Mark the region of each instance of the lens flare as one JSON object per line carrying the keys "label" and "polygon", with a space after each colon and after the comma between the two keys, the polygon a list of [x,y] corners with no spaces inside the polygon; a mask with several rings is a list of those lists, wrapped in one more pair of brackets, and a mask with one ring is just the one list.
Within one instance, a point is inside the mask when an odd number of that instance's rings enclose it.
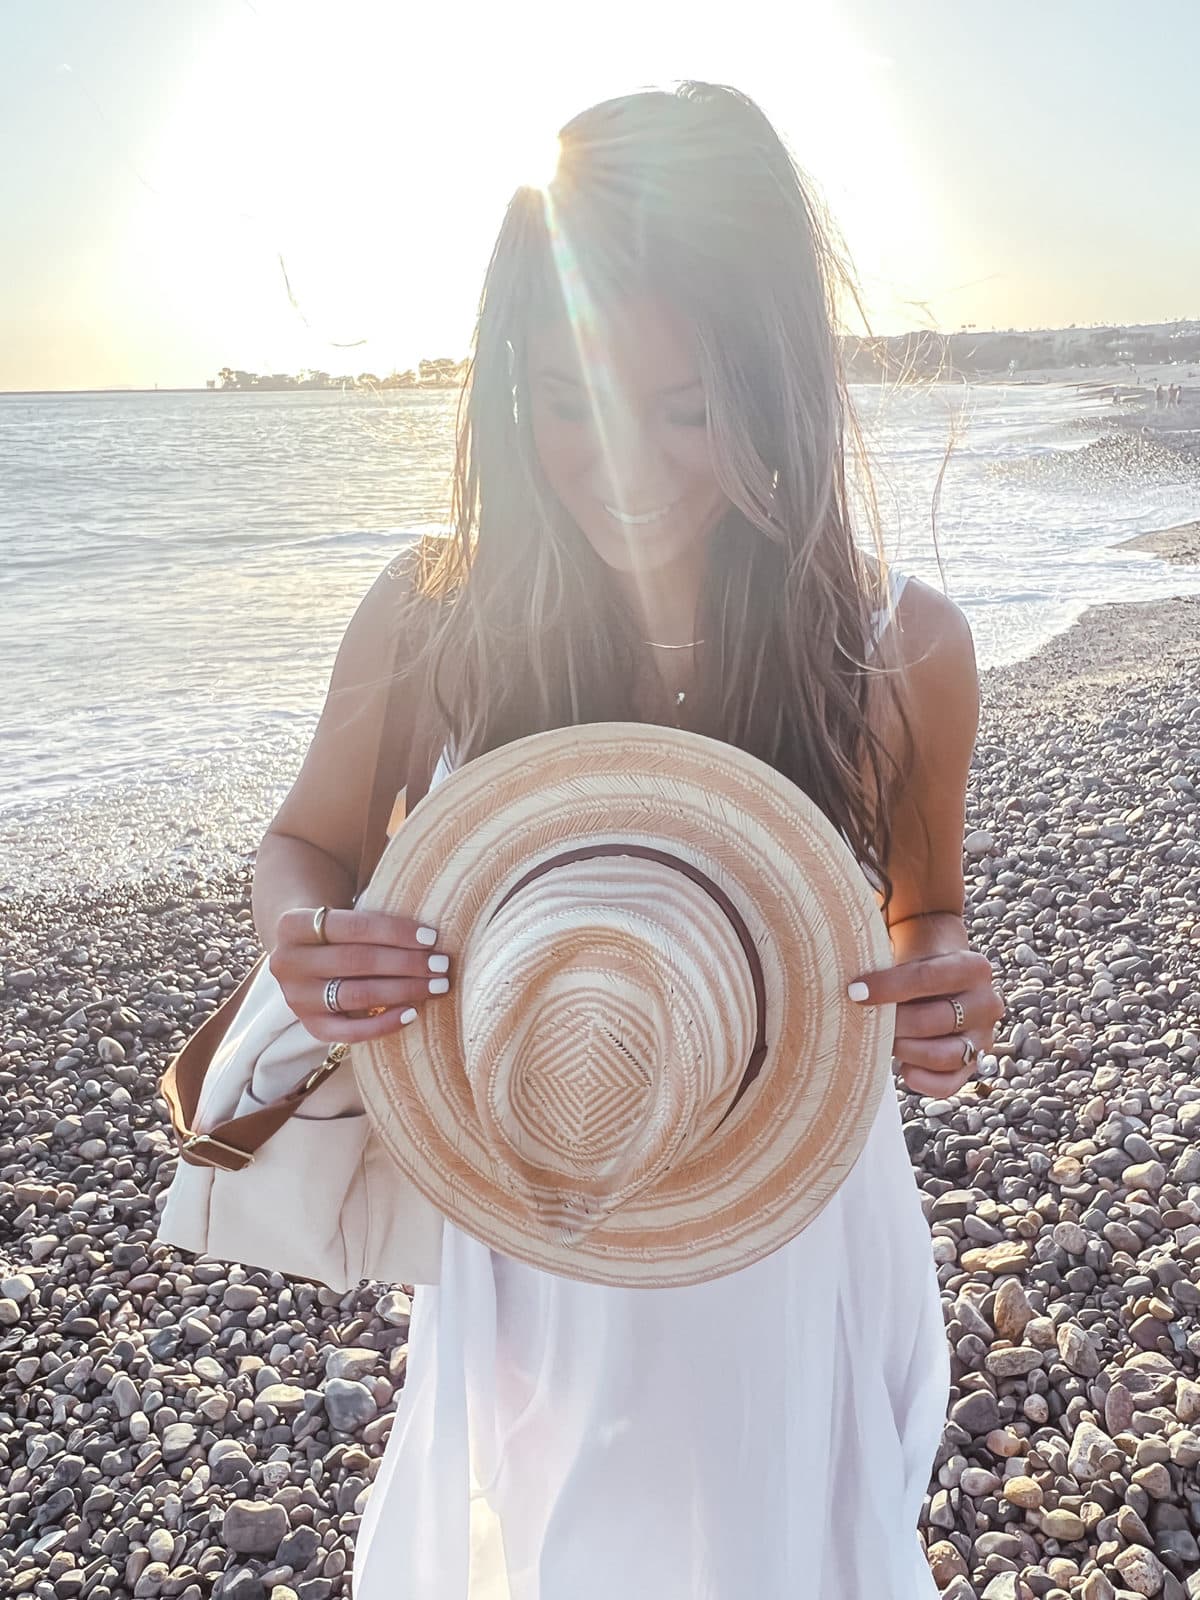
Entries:
{"label": "lens flare", "polygon": [[546,192],[557,174],[560,157],[560,141],[556,136],[548,141],[544,136],[529,141],[524,149],[518,152],[516,167],[520,186]]}

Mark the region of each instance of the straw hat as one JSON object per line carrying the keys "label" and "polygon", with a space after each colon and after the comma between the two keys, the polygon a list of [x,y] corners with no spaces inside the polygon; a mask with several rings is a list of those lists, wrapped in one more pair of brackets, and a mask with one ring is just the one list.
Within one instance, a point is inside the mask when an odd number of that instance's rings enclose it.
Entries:
{"label": "straw hat", "polygon": [[391,841],[359,906],[419,916],[456,957],[451,995],[421,1006],[416,1022],[351,1051],[370,1123],[392,1159],[448,1220],[503,1254],[565,1276],[609,1284],[669,1286],[705,1281],[750,1264],[787,1242],[821,1211],[860,1155],[888,1077],[895,1006],[858,1007],[845,993],[855,974],[891,965],[890,941],[873,891],[843,838],[798,787],[743,751],[686,731],[611,722],[533,735],[470,761],[427,795]]}

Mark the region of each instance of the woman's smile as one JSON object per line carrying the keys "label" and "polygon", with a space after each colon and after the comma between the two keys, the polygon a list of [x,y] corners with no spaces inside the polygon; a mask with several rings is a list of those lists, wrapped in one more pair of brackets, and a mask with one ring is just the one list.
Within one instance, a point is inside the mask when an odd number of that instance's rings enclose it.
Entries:
{"label": "woman's smile", "polygon": [[622,510],[602,501],[604,510],[613,518],[624,526],[643,526],[663,520],[681,503],[676,499],[666,504],[641,512],[634,512]]}

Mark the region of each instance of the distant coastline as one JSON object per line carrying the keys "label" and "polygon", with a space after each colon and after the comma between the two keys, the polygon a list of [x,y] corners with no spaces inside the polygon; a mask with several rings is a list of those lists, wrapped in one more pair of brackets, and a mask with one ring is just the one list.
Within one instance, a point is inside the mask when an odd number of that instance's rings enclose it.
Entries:
{"label": "distant coastline", "polygon": [[1189,319],[1159,324],[1080,327],[1052,330],[979,330],[969,326],[952,333],[924,330],[889,336],[843,336],[841,346],[847,377],[856,382],[891,382],[944,380],[1077,381],[1112,373],[1136,383],[1144,369],[1200,367],[1200,320]]}
{"label": "distant coastline", "polygon": [[[1180,376],[1200,377],[1200,318],[1165,323],[1034,330],[977,330],[969,326],[952,333],[922,330],[887,336],[843,335],[841,347],[848,380],[858,383],[892,383],[944,381],[1054,383],[1135,388]],[[336,375],[320,370],[264,374],[226,366],[202,385],[33,390],[0,390],[0,396],[160,394],[332,391],[450,390],[461,388],[469,369],[469,359],[440,358],[419,361],[415,368],[379,375],[369,372]]]}
{"label": "distant coastline", "polygon": [[217,392],[273,392],[297,390],[331,390],[362,389],[366,391],[459,388],[465,380],[469,366],[468,359],[438,358],[419,362],[417,368],[380,376],[372,373],[333,375],[322,370],[307,369],[295,375],[285,373],[263,374],[225,367],[206,384],[207,389]]}

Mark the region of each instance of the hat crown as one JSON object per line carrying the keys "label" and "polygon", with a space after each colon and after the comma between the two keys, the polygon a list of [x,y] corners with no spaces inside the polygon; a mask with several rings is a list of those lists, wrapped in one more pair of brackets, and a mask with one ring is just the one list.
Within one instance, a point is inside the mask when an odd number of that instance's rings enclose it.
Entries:
{"label": "hat crown", "polygon": [[459,985],[462,1055],[473,1098],[502,1183],[524,1205],[536,1227],[555,1240],[577,1241],[650,1185],[719,1124],[740,1088],[754,1044],[757,1020],[754,984],[746,954],[728,917],[711,894],[683,872],[661,861],[622,855],[558,864],[505,898],[465,951]]}

